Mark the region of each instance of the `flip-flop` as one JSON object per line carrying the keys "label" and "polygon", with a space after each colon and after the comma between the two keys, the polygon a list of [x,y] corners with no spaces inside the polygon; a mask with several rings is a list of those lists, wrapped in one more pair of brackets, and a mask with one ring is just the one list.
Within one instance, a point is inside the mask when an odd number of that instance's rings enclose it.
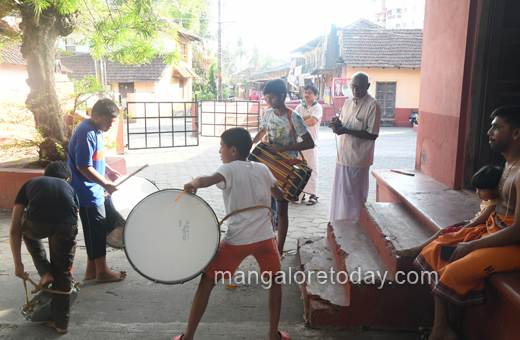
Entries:
{"label": "flip-flop", "polygon": [[278,331],[278,332],[280,336],[280,340],[290,340],[290,336],[288,335],[289,334],[283,331]]}
{"label": "flip-flop", "polygon": [[185,334],[180,334],[182,335],[179,335],[173,338],[172,340],[181,340],[184,335]]}
{"label": "flip-flop", "polygon": [[311,195],[307,203],[307,205],[316,205],[314,204],[318,203],[318,197],[314,195]]}

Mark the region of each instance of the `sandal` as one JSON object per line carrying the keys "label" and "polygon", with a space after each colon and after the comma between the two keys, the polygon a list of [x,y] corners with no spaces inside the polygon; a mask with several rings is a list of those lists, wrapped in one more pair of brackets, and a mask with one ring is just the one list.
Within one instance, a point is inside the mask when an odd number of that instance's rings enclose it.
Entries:
{"label": "sandal", "polygon": [[289,334],[283,331],[279,331],[278,334],[279,332],[280,338],[282,340],[290,340],[290,336],[288,335]]}
{"label": "sandal", "polygon": [[314,195],[311,195],[308,200],[307,205],[316,205],[314,204],[318,203],[318,197]]}

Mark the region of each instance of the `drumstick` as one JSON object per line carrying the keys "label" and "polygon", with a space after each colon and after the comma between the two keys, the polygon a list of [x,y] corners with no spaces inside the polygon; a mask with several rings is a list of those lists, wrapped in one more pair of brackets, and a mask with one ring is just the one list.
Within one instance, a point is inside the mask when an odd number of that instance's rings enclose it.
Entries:
{"label": "drumstick", "polygon": [[415,176],[415,174],[411,173],[404,172],[402,171],[391,169],[390,171],[401,174],[411,176]]}
{"label": "drumstick", "polygon": [[176,201],[189,189],[187,189],[182,192],[181,191],[181,195],[180,193],[179,196],[174,200]]}
{"label": "drumstick", "polygon": [[135,175],[142,170],[148,166],[148,164],[146,164],[140,168],[139,169],[135,171],[126,178],[116,185],[115,187],[117,187],[133,176]]}

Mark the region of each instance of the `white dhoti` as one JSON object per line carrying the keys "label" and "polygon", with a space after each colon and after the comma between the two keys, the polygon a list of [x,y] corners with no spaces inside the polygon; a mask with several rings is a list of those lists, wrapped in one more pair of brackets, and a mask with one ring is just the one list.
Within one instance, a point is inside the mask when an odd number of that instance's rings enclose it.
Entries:
{"label": "white dhoti", "polygon": [[344,219],[351,220],[358,220],[360,216],[360,210],[363,205],[367,201],[369,184],[369,171],[370,167],[358,168],[350,168],[336,163],[335,173],[334,178],[331,197],[331,205],[329,219],[331,221]]}
{"label": "white dhoti", "polygon": [[317,196],[318,180],[318,171],[319,165],[317,148],[301,151],[308,165],[312,170],[311,176],[303,190],[303,192],[308,194]]}

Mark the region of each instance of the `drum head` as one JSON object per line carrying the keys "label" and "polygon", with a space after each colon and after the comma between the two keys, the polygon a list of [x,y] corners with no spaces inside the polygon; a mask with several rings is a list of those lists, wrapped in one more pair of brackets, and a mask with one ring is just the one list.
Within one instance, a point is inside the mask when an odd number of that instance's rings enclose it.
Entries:
{"label": "drum head", "polygon": [[[133,208],[143,199],[150,194],[159,191],[156,185],[144,178],[133,176],[120,185],[117,190],[111,195],[110,200],[113,208],[120,218],[122,223],[127,220],[128,216]],[[116,185],[128,177],[123,175],[114,182]]]}
{"label": "drum head", "polygon": [[220,230],[217,217],[209,205],[201,198],[193,194],[185,193],[176,201],[175,200],[183,190],[169,189],[152,193],[136,205],[128,217],[123,233],[125,253],[132,266],[143,276],[153,281],[168,284],[182,283],[192,279],[199,275],[209,266],[217,252],[220,241]]}

